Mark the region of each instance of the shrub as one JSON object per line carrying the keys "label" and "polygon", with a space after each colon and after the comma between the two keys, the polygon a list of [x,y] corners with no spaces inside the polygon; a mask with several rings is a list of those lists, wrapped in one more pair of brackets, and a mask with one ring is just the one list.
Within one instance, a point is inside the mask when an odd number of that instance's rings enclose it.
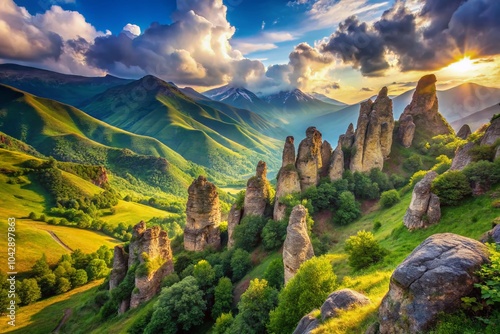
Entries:
{"label": "shrub", "polygon": [[365,173],[355,172],[353,175],[354,185],[353,192],[356,198],[365,199],[374,199],[378,197],[380,192],[378,184],[372,181]]}
{"label": "shrub", "polygon": [[330,209],[334,206],[336,195],[336,190],[333,184],[329,182],[325,182],[316,187],[311,187],[306,190],[301,198],[307,198],[311,203],[314,211],[310,213],[318,212],[323,210]]}
{"label": "shrub", "polygon": [[232,292],[233,287],[230,279],[226,277],[222,277],[219,281],[215,289],[214,296],[214,303],[211,314],[214,320],[218,318],[224,313],[231,311],[233,299]]}
{"label": "shrub", "polygon": [[251,262],[249,253],[241,249],[236,249],[233,254],[231,259],[232,279],[233,282],[239,281],[240,279],[244,277],[247,272],[251,267]]}
{"label": "shrub", "polygon": [[381,222],[379,221],[375,221],[377,222],[374,222],[373,230],[376,231],[378,231],[382,226]]}
{"label": "shrub", "polygon": [[241,248],[247,251],[251,251],[258,245],[261,240],[261,233],[263,228],[266,224],[266,219],[262,217],[256,216],[246,216],[241,220],[240,224],[235,227],[234,233],[235,247],[237,248]]}
{"label": "shrub", "polygon": [[421,170],[416,172],[415,172],[410,179],[409,184],[409,185],[412,189],[416,184],[417,183],[423,179],[428,172],[428,171]]}
{"label": "shrub", "polygon": [[423,164],[422,160],[420,156],[413,153],[410,157],[403,162],[403,168],[412,173],[414,173],[419,170],[423,169]]}
{"label": "shrub", "polygon": [[373,168],[370,170],[369,177],[372,182],[377,184],[381,192],[382,191],[386,191],[394,188],[394,186],[389,177],[379,169],[377,168]]}
{"label": "shrub", "polygon": [[485,189],[489,189],[493,185],[500,181],[500,163],[494,163],[487,161],[478,161],[469,165],[462,171],[465,175],[470,183],[480,186]]}
{"label": "shrub", "polygon": [[469,150],[469,153],[472,158],[472,160],[476,162],[479,161],[483,160],[488,161],[493,161],[495,153],[495,146],[491,145],[476,145]]}
{"label": "shrub", "polygon": [[335,214],[334,218],[334,222],[339,225],[347,225],[357,219],[361,214],[359,203],[357,203],[353,194],[348,191],[344,191],[346,192],[341,193],[339,197],[339,207]]}
{"label": "shrub", "polygon": [[262,231],[261,238],[262,236],[262,245],[266,251],[271,251],[277,249],[282,246],[285,239],[287,230],[288,222],[284,220],[278,221],[268,220]]}
{"label": "shrub", "polygon": [[406,185],[408,181],[404,177],[397,174],[393,174],[390,176],[390,180],[394,187],[396,188],[400,188]]}
{"label": "shrub", "polygon": [[441,155],[436,158],[437,163],[431,169],[437,172],[435,173],[442,174],[447,171],[451,167],[452,161],[450,158],[445,155]]}
{"label": "shrub", "polygon": [[440,198],[441,204],[453,206],[454,205],[459,205],[461,200],[467,196],[471,193],[471,189],[469,183],[465,174],[460,171],[449,171],[439,176],[432,182],[432,192]]}
{"label": "shrub", "polygon": [[382,193],[380,201],[381,206],[385,208],[387,208],[391,207],[400,201],[400,196],[397,190],[392,189],[394,190],[389,190]]}
{"label": "shrub", "polygon": [[212,329],[212,333],[215,334],[226,334],[228,330],[231,326],[233,322],[234,319],[231,313],[223,313],[217,318],[215,323]]}
{"label": "shrub", "polygon": [[28,305],[33,303],[40,299],[42,295],[36,279],[32,278],[30,279],[26,279],[22,280],[18,289],[18,294],[20,298],[23,305]]}
{"label": "shrub", "polygon": [[344,249],[349,257],[349,265],[355,269],[362,269],[382,260],[387,253],[384,249],[380,247],[373,234],[364,230],[358,232],[356,236],[352,236],[347,239]]}
{"label": "shrub", "polygon": [[264,273],[263,278],[268,281],[269,286],[276,288],[277,290],[281,290],[284,284],[284,265],[282,259],[276,259],[270,262]]}

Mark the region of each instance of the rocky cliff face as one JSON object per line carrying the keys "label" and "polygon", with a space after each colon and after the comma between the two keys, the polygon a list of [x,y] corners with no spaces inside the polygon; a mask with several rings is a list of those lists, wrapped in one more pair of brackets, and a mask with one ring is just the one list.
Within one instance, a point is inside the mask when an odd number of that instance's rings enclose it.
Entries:
{"label": "rocky cliff face", "polygon": [[431,187],[433,180],[439,175],[434,171],[429,171],[424,178],[415,185],[412,195],[412,199],[409,207],[403,219],[404,224],[409,230],[413,230],[427,227],[440,221],[441,214],[439,197],[431,192]]}
{"label": "rocky cliff face", "polygon": [[162,278],[174,272],[170,242],[167,232],[162,230],[157,226],[147,229],[145,222],[142,221],[133,228],[133,236],[129,246],[129,254],[127,254],[121,245],[115,247],[114,252],[113,268],[110,278],[110,290],[116,288],[123,280],[128,272],[133,266],[137,266],[135,278],[135,288],[130,298],[122,301],[120,307],[120,313],[124,312],[129,308],[134,308],[151,299],[160,291]]}
{"label": "rocky cliff face", "polygon": [[278,173],[277,179],[273,219],[277,221],[283,219],[285,215],[286,206],[279,202],[280,198],[294,192],[301,192],[299,173],[295,166],[295,154],[294,137],[287,137],[283,153],[283,158],[282,167]]}
{"label": "rocky cliff face", "polygon": [[106,169],[102,166],[99,166],[99,168],[97,174],[97,175],[93,181],[94,184],[99,187],[103,187],[104,185],[108,183],[108,177]]}
{"label": "rocky cliff face", "polygon": [[412,145],[415,133],[416,126],[414,122],[413,121],[413,116],[408,114],[403,117],[403,116],[400,117],[399,122],[398,134],[398,138],[400,142],[404,147],[408,148]]}
{"label": "rocky cliff face", "polygon": [[[436,86],[435,84],[437,80],[434,74],[424,76],[420,79],[417,85],[416,90],[413,95],[411,103],[406,107],[400,118],[400,126],[405,124],[409,125],[407,115],[412,116],[416,131],[417,130],[421,129],[421,133],[425,133],[426,138],[430,138],[437,135],[454,133],[453,129],[438,111],[438,101],[436,93]],[[403,126],[398,133],[403,145],[407,146],[410,136],[404,131],[413,131],[411,126],[407,127]],[[402,141],[406,138],[405,142]]]}
{"label": "rocky cliff face", "polygon": [[334,150],[329,170],[329,175],[328,175],[331,181],[339,180],[343,178],[342,177],[344,170],[344,164],[345,162],[344,157],[344,153],[342,149],[342,144],[340,139],[339,142],[335,150]]}
{"label": "rocky cliff face", "polygon": [[477,241],[450,233],[436,234],[428,238],[411,253],[396,269],[391,277],[389,291],[382,301],[379,311],[380,333],[385,334],[414,333],[425,333],[434,325],[440,313],[448,313],[460,309],[462,303],[461,298],[469,295],[474,290],[474,284],[478,282],[477,271],[481,265],[488,262],[488,251],[486,246]]}
{"label": "rocky cliff face", "polygon": [[287,229],[287,235],[284,243],[283,252],[284,274],[285,280],[285,284],[296,274],[301,264],[314,256],[313,248],[307,232],[307,226],[306,221],[307,211],[305,207],[301,205],[298,205],[293,208]]}
{"label": "rocky cliff face", "polygon": [[332,151],[333,151],[332,147],[329,142],[325,140],[323,142],[321,146],[321,154],[322,166],[319,170],[320,177],[324,177],[328,175],[329,168],[331,163],[332,155]]}
{"label": "rocky cliff face", "polygon": [[496,140],[500,138],[500,117],[493,120],[490,125],[487,129],[481,141],[481,145],[490,145],[495,144]]}
{"label": "rocky cliff face", "polygon": [[243,217],[251,215],[258,216],[263,216],[267,205],[269,200],[269,184],[267,178],[267,167],[265,161],[259,161],[256,170],[256,175],[248,180],[247,185],[244,202]]}
{"label": "rocky cliff face", "polygon": [[353,147],[354,153],[350,162],[350,170],[354,172],[357,171],[366,172],[373,168],[378,168],[382,171],[384,159],[388,157],[391,149],[394,124],[392,105],[392,101],[387,95],[387,89],[385,86],[380,92],[375,102],[369,100],[362,103],[358,120]]}
{"label": "rocky cliff face", "polygon": [[472,155],[471,157],[470,151],[475,145],[474,143],[470,142],[457,149],[451,165],[450,170],[462,170],[466,167],[471,163],[473,162]]}
{"label": "rocky cliff face", "polygon": [[316,186],[319,180],[319,170],[322,166],[321,148],[322,142],[322,134],[314,127],[309,127],[306,131],[306,138],[300,143],[297,156],[296,167],[299,172],[300,178],[301,190],[303,191],[312,186]]}
{"label": "rocky cliff face", "polygon": [[242,213],[242,209],[238,208],[237,204],[233,204],[228,215],[228,241],[227,245],[228,249],[232,249],[234,246],[234,238],[233,234],[236,226],[240,224]]}
{"label": "rocky cliff face", "polygon": [[215,185],[207,181],[206,177],[200,176],[191,185],[188,189],[188,198],[186,212],[187,216],[186,221],[186,225],[184,231],[184,249],[191,251],[200,251],[205,249],[206,247],[211,246],[216,248],[220,247],[220,234],[219,227],[221,216],[219,200],[219,196]]}
{"label": "rocky cliff face", "polygon": [[291,164],[295,165],[296,156],[295,155],[294,137],[292,136],[288,136],[285,141],[285,143],[282,155],[282,167],[285,167]]}
{"label": "rocky cliff face", "polygon": [[466,139],[472,134],[471,129],[469,125],[468,124],[464,124],[459,130],[457,134],[457,138],[458,137],[465,140]]}

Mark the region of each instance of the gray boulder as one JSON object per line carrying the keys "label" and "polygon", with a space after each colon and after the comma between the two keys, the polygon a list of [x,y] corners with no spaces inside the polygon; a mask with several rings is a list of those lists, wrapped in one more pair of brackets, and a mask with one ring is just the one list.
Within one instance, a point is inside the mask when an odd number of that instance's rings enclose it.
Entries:
{"label": "gray boulder", "polygon": [[439,197],[432,193],[431,192],[432,181],[439,175],[434,171],[429,171],[423,179],[416,184],[413,191],[410,205],[403,219],[404,225],[410,230],[425,228],[440,221],[441,216],[440,203]]}
{"label": "gray boulder", "polygon": [[311,312],[301,319],[293,333],[294,334],[309,334],[310,332],[318,327],[320,323],[320,321],[313,316]]}
{"label": "gray boulder", "polygon": [[370,303],[370,300],[365,296],[353,290],[349,289],[343,289],[334,292],[330,294],[324,303],[321,308],[321,315],[323,321],[330,318],[337,316],[339,310],[346,310],[358,306],[366,305]]}

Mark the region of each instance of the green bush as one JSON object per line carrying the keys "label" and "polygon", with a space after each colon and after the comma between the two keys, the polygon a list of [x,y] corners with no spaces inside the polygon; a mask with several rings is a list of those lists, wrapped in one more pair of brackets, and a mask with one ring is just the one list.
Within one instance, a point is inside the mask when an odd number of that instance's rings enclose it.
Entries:
{"label": "green bush", "polygon": [[245,217],[241,220],[240,224],[235,227],[234,233],[235,247],[237,248],[241,248],[247,251],[252,251],[260,243],[262,230],[266,224],[266,219],[262,217],[249,215]]}
{"label": "green bush", "polygon": [[222,314],[217,318],[215,323],[212,329],[212,333],[215,334],[227,334],[228,331],[232,324],[234,320],[234,319],[231,313],[225,313],[223,314]]}
{"label": "green bush", "polygon": [[500,180],[500,161],[496,162],[483,161],[479,161],[474,163],[469,164],[463,171],[468,180],[472,184],[478,185],[487,191],[492,185],[497,184]]}
{"label": "green bush", "polygon": [[447,171],[451,167],[452,161],[450,158],[445,155],[441,155],[436,158],[437,163],[432,167],[432,170],[436,171],[438,174],[442,174]]}
{"label": "green bush", "polygon": [[363,199],[377,199],[380,193],[379,185],[371,180],[369,176],[363,173],[359,172],[354,172],[353,177],[353,192],[356,198]]}
{"label": "green bush", "polygon": [[352,236],[347,239],[344,249],[348,255],[349,265],[355,269],[362,269],[382,260],[387,253],[387,251],[380,247],[373,234],[363,230],[358,232],[356,236]]}
{"label": "green bush", "polygon": [[417,183],[423,179],[428,172],[428,171],[421,170],[416,172],[415,172],[410,179],[409,184],[409,185],[412,189],[416,184]]}
{"label": "green bush", "polygon": [[381,192],[382,191],[386,191],[394,188],[394,186],[389,177],[379,169],[377,168],[373,168],[370,170],[369,177],[372,182],[377,184]]}
{"label": "green bush", "polygon": [[339,225],[347,225],[352,222],[356,220],[361,214],[360,205],[356,201],[354,196],[350,191],[345,191],[340,194],[339,199],[339,207],[335,214],[334,218],[334,222]]}
{"label": "green bush", "polygon": [[238,281],[245,276],[247,272],[251,267],[251,262],[249,253],[242,249],[236,249],[232,255],[231,262],[231,267],[233,275],[232,276],[232,281],[234,282]]}
{"label": "green bush", "polygon": [[399,202],[400,200],[400,196],[398,192],[398,191],[394,190],[389,190],[382,193],[380,201],[381,206],[385,208],[388,208],[393,206]]}
{"label": "green bush", "polygon": [[226,277],[222,277],[219,281],[215,289],[214,296],[214,304],[212,308],[211,315],[214,320],[218,319],[223,313],[227,313],[231,311],[233,299],[232,292],[233,287],[230,279]]}
{"label": "green bush", "polygon": [[373,226],[373,230],[376,231],[378,231],[382,226],[381,222],[379,221],[375,221]]}
{"label": "green bush", "polygon": [[488,161],[493,161],[495,153],[495,146],[493,145],[476,145],[469,150],[469,153],[472,158],[472,160],[476,162],[479,161],[483,160]]}
{"label": "green bush", "polygon": [[288,222],[284,220],[278,221],[268,220],[262,231],[261,237],[263,246],[266,251],[271,251],[279,248],[282,246],[285,239],[287,230]]}
{"label": "green bush", "polygon": [[451,206],[460,204],[461,200],[471,194],[471,189],[467,178],[463,172],[459,171],[449,171],[441,175],[440,175],[433,181],[431,189],[433,193],[437,195],[440,199],[441,204]]}
{"label": "green bush", "polygon": [[269,286],[276,288],[278,291],[281,290],[284,284],[284,267],[283,260],[280,258],[274,260],[270,262],[264,273],[263,278],[268,281]]}
{"label": "green bush", "polygon": [[414,173],[424,168],[422,160],[420,156],[413,153],[410,157],[403,162],[403,168],[412,173]]}

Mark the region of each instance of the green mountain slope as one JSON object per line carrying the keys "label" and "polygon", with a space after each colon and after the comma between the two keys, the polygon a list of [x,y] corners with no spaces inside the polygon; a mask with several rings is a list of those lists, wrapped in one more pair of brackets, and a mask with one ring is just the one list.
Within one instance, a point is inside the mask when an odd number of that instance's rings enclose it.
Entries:
{"label": "green mountain slope", "polygon": [[113,88],[98,96],[81,108],[91,115],[108,123],[131,132],[156,138],[173,149],[187,159],[199,164],[212,168],[229,175],[235,175],[249,173],[253,171],[258,160],[265,160],[272,167],[277,165],[278,148],[280,144],[278,140],[263,135],[245,122],[241,122],[210,106],[197,104],[194,100],[185,95],[176,87],[152,76],[147,76],[142,79],[126,85]]}

